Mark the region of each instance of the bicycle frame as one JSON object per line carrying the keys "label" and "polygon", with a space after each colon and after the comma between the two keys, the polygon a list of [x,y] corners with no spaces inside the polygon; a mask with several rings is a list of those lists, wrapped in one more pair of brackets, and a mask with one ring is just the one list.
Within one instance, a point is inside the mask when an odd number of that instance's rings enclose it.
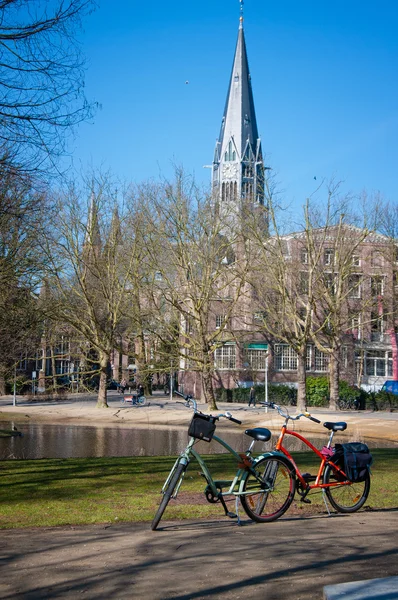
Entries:
{"label": "bicycle frame", "polygon": [[[192,457],[195,458],[199,465],[210,489],[214,497],[238,496],[246,495],[241,489],[243,475],[250,469],[255,476],[255,473],[248,465],[243,468],[238,467],[236,474],[232,480],[213,480],[212,476],[205,461],[201,456],[193,447],[198,440],[191,437],[187,446],[174,463],[174,467],[180,463],[188,465]],[[221,438],[214,434],[213,439],[222,446],[241,464],[244,459],[242,454],[246,454],[250,458],[249,450],[245,453],[239,454],[226,442]],[[186,471],[184,471],[176,487],[172,497],[176,499]],[[253,459],[253,467],[261,459],[275,452],[267,452]],[[163,486],[162,491],[166,489],[171,478],[174,468],[170,472]],[[217,486],[224,487],[229,486],[228,490],[221,493]],[[248,495],[250,492],[246,492]]]}
{"label": "bicycle frame", "polygon": [[[322,483],[321,480],[326,463],[330,464],[345,478],[348,476],[332,461],[326,457],[308,440],[300,434],[287,428],[286,422],[282,427],[281,432],[275,447],[277,451],[282,453],[287,457],[294,467],[297,476],[304,488],[313,489],[319,488],[322,489],[329,487],[333,487],[352,484],[349,481],[333,482],[326,484]],[[285,435],[291,435],[302,441],[304,443],[319,457],[321,461],[315,481],[313,485],[306,481],[288,450],[283,446],[283,442]],[[329,439],[328,447],[330,447],[333,437],[333,432],[331,432]]]}

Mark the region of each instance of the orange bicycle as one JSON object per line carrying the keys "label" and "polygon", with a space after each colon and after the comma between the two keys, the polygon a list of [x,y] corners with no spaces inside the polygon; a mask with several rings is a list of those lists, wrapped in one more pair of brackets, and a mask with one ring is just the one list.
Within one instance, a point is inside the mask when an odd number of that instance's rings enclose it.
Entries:
{"label": "orange bicycle", "polygon": [[[245,488],[246,494],[241,500],[248,515],[254,520],[260,522],[269,522],[277,519],[285,513],[293,501],[296,491],[301,497],[301,501],[309,503],[308,494],[313,490],[322,490],[326,506],[329,511],[325,496],[335,510],[344,513],[352,513],[358,510],[364,505],[370,490],[370,480],[369,467],[371,463],[371,455],[368,463],[361,471],[360,475],[356,478],[347,476],[343,452],[332,450],[332,443],[335,432],[347,430],[346,422],[326,422],[322,425],[330,431],[328,443],[320,451],[302,435],[288,428],[288,420],[297,421],[303,416],[317,423],[322,423],[307,412],[292,416],[280,406],[274,403],[261,403],[262,405],[276,410],[285,420],[274,450],[266,454],[254,465],[256,477],[248,475]],[[301,472],[290,453],[283,445],[285,435],[291,435],[299,439],[320,458],[320,464],[316,475]],[[367,450],[366,445],[358,444]]]}

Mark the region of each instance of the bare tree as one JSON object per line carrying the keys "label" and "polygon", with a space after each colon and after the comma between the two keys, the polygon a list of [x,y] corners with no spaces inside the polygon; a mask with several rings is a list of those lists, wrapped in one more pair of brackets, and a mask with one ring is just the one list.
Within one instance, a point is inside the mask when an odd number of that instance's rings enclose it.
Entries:
{"label": "bare tree", "polygon": [[126,247],[123,241],[134,236],[128,225],[130,216],[126,212],[126,205],[117,202],[113,188],[107,177],[90,180],[89,188],[79,192],[73,187],[59,197],[57,204],[57,220],[52,231],[48,234],[46,251],[51,262],[46,281],[52,296],[47,306],[47,315],[58,323],[65,323],[75,331],[80,339],[86,342],[86,361],[99,364],[99,376],[98,407],[107,407],[106,383],[111,354],[114,349],[124,352],[123,337],[128,328],[127,316],[130,309],[132,298],[131,282],[136,263],[136,255],[132,252],[132,242]]}
{"label": "bare tree", "polygon": [[[297,375],[298,391],[297,404],[299,410],[306,410],[306,359],[307,345],[311,337],[312,321],[312,301],[314,290],[314,269],[308,265],[307,242],[305,233],[293,234],[286,234],[282,231],[277,202],[273,200],[273,195],[270,190],[267,210],[270,220],[272,235],[268,236],[264,231],[261,221],[251,220],[251,237],[255,258],[253,262],[250,277],[252,290],[253,306],[261,318],[257,318],[255,328],[273,343],[285,343],[295,354],[294,359],[297,363]],[[277,359],[274,346],[274,360]]]}
{"label": "bare tree", "polygon": [[84,95],[84,65],[76,38],[76,34],[83,17],[93,9],[95,3],[91,0],[1,0],[0,8],[0,174],[10,170],[14,172],[47,173],[53,170],[57,158],[64,152],[66,135],[77,124],[91,115],[93,107],[88,104]]}
{"label": "bare tree", "polygon": [[33,349],[40,338],[40,321],[36,296],[37,286],[42,277],[45,264],[40,245],[40,237],[45,233],[47,220],[52,214],[46,196],[33,191],[30,180],[3,173],[0,177],[0,393],[5,393],[5,380],[22,355],[33,353]]}
{"label": "bare tree", "polygon": [[[178,171],[174,185],[166,184],[154,190],[152,220],[148,234],[148,243],[152,256],[152,262],[158,273],[158,282],[156,300],[159,304],[159,314],[162,315],[161,304],[165,303],[168,308],[163,314],[163,331],[167,330],[165,319],[174,330],[177,316],[181,333],[174,341],[179,344],[172,355],[179,357],[183,369],[199,375],[201,384],[201,392],[212,409],[216,408],[214,391],[215,357],[217,349],[234,340],[232,321],[236,318],[237,305],[245,295],[245,276],[249,263],[244,241],[236,214],[226,218],[225,209],[221,217],[215,208],[214,200],[201,192],[190,178]],[[170,333],[169,340],[174,338]]]}
{"label": "bare tree", "polygon": [[371,242],[374,231],[374,223],[372,217],[368,218],[366,210],[361,216],[352,212],[352,198],[339,195],[339,185],[331,185],[328,190],[327,201],[322,209],[308,205],[305,227],[309,265],[314,272],[314,291],[311,304],[312,310],[312,320],[311,339],[319,350],[329,357],[329,370],[330,408],[335,411],[338,405],[341,355],[341,349],[344,341],[355,328],[354,323],[364,322],[364,314],[375,301],[374,295],[366,292],[370,278],[370,271],[366,272],[361,265],[361,256],[364,244]]}

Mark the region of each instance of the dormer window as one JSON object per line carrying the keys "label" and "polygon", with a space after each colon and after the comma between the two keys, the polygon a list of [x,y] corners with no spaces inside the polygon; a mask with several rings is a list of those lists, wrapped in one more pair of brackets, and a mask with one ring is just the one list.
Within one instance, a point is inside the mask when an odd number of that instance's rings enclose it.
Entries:
{"label": "dormer window", "polygon": [[236,153],[233,147],[232,141],[229,141],[228,147],[224,157],[225,162],[231,161],[235,161],[236,159]]}

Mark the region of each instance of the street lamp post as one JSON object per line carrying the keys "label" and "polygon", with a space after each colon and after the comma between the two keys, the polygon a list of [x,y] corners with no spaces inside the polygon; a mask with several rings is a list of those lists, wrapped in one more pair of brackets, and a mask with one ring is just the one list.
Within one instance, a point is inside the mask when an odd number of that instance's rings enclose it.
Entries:
{"label": "street lamp post", "polygon": [[268,353],[267,351],[265,358],[265,379],[264,383],[265,387],[265,401],[266,405],[265,408],[265,412],[268,412],[268,405],[267,407],[268,399]]}

